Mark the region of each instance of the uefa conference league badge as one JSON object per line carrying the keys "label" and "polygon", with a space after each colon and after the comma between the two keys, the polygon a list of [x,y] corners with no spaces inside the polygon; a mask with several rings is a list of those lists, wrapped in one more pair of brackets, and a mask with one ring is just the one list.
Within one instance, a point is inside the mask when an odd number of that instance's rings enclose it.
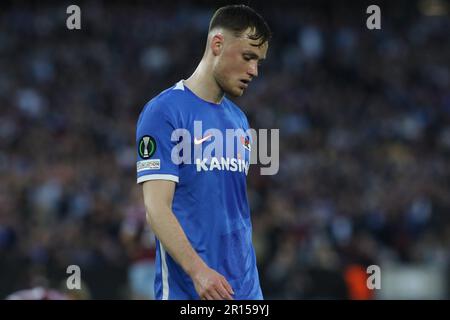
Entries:
{"label": "uefa conference league badge", "polygon": [[154,155],[156,151],[156,142],[154,138],[150,136],[146,135],[141,138],[138,145],[138,149],[140,157],[144,159],[147,159]]}

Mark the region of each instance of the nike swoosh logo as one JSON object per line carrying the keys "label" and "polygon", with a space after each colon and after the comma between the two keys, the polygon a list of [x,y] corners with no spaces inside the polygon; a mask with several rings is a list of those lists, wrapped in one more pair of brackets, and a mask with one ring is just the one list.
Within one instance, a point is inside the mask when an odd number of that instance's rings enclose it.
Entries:
{"label": "nike swoosh logo", "polygon": [[197,145],[202,143],[207,140],[211,138],[212,135],[210,135],[212,134],[208,135],[204,137],[201,139],[194,138],[194,144]]}

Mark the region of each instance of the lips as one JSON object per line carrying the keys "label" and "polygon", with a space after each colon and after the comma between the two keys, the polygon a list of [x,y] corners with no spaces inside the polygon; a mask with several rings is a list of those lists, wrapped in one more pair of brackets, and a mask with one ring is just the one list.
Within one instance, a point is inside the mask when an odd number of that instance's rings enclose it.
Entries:
{"label": "lips", "polygon": [[245,79],[241,79],[240,81],[242,85],[246,88],[247,88],[249,83],[250,83],[250,80]]}

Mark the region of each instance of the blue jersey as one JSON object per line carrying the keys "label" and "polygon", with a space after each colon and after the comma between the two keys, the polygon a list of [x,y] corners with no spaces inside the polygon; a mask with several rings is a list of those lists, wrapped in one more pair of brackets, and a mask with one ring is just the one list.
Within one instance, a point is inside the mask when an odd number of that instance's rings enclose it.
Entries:
{"label": "blue jersey", "polygon": [[[180,81],[174,86],[164,91],[147,103],[139,117],[136,136],[137,150],[137,183],[158,179],[170,180],[176,182],[176,186],[172,205],[172,209],[192,246],[207,265],[223,275],[234,289],[234,299],[262,299],[254,249],[252,243],[252,229],[246,187],[246,177],[250,163],[251,137],[246,116],[234,103],[224,97],[220,104],[210,103],[198,97]],[[199,299],[191,279],[166,251],[157,238],[157,250],[155,288],[156,299]],[[218,145],[224,145],[223,150],[219,150]]]}

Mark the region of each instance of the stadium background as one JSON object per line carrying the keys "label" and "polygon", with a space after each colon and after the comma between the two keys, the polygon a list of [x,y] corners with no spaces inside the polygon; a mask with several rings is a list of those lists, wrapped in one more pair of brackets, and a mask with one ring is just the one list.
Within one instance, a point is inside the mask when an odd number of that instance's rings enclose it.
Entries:
{"label": "stadium background", "polygon": [[[238,99],[253,128],[280,128],[280,172],[274,176],[260,176],[255,167],[249,174],[249,192],[254,228],[254,242],[257,253],[263,290],[267,299],[365,299],[450,298],[449,272],[450,246],[450,80],[449,68],[450,46],[449,1],[362,1],[247,2],[266,18],[274,32],[267,57],[257,78],[243,97]],[[106,299],[146,299],[152,296],[153,249],[152,235],[146,226],[140,188],[135,184],[135,125],[140,110],[148,99],[193,72],[203,53],[209,17],[217,7],[230,2],[190,1],[151,2],[80,2],[82,30],[69,32],[66,27],[66,7],[72,3],[62,1],[44,3],[2,2],[0,13],[0,299],[18,290],[44,285],[64,292],[67,265],[80,265],[83,291],[72,293],[75,298]],[[382,290],[366,289],[366,267],[373,264],[381,266]],[[376,4],[382,8],[381,30],[366,29],[367,5]]]}

